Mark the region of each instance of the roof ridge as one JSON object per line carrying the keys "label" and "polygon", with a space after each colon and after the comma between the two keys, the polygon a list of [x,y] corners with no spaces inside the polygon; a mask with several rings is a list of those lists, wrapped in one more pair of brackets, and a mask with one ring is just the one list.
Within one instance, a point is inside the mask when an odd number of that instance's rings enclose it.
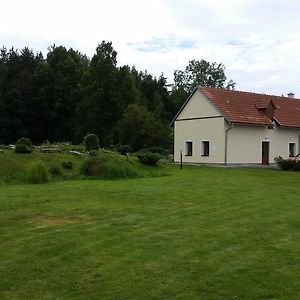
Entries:
{"label": "roof ridge", "polygon": [[282,99],[295,100],[300,100],[300,98],[292,98],[285,96],[282,95],[282,96],[266,94],[263,93],[253,92],[238,90],[230,90],[225,88],[217,87],[213,87],[199,86],[200,89],[208,89],[221,90],[231,92],[241,93],[253,95],[266,96],[270,97],[274,97]]}

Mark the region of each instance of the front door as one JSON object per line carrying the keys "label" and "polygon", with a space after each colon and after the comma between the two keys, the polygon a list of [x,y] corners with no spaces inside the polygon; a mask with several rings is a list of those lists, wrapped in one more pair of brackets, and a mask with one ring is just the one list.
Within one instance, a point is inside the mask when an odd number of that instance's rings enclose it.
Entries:
{"label": "front door", "polygon": [[263,141],[262,144],[262,164],[264,165],[268,165],[269,163],[269,142]]}

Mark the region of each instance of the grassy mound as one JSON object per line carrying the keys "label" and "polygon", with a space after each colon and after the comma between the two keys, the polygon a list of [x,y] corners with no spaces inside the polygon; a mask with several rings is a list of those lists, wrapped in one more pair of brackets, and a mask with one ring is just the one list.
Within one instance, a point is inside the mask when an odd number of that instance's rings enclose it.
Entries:
{"label": "grassy mound", "polygon": [[81,155],[76,152],[64,151],[54,153],[44,152],[36,150],[29,154],[20,154],[16,153],[12,150],[4,149],[0,156],[0,183],[25,182],[31,182],[35,181],[28,180],[28,176],[31,177],[30,172],[39,172],[30,170],[35,165],[43,165],[50,179],[51,180],[84,178],[82,177],[91,178],[116,179],[118,178],[160,176],[166,174],[166,168],[162,166],[151,167],[143,165],[133,156],[129,160],[125,157],[115,152],[103,150],[98,150],[96,158],[86,155]]}

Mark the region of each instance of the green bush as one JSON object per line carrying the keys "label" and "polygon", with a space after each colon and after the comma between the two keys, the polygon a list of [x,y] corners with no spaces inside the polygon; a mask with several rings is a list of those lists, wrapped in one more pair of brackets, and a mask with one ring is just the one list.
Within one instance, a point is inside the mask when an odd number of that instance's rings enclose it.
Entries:
{"label": "green bush", "polygon": [[132,151],[132,147],[128,145],[120,145],[119,148],[119,150],[118,150],[120,154],[125,155],[128,153],[131,153]]}
{"label": "green bush", "polygon": [[15,152],[18,153],[24,154],[31,153],[33,149],[32,143],[29,138],[22,137],[17,141],[15,147],[16,145]]}
{"label": "green bush", "polygon": [[278,158],[277,156],[274,160],[278,167],[282,170],[289,170],[300,171],[300,161],[288,159],[283,159],[280,155]]}
{"label": "green bush", "polygon": [[62,167],[65,169],[72,169],[73,165],[74,164],[70,161],[66,161],[62,162]]}
{"label": "green bush", "polygon": [[95,157],[97,156],[97,150],[91,150],[90,152],[89,150],[89,155]]}
{"label": "green bush", "polygon": [[24,174],[24,178],[26,182],[35,184],[44,183],[48,182],[49,176],[48,171],[44,163],[42,162],[35,162],[35,163],[31,165],[25,170]]}
{"label": "green bush", "polygon": [[81,167],[80,173],[83,175],[91,177],[97,177],[107,179],[113,179],[129,177],[135,177],[138,175],[136,171],[129,165],[126,165],[115,162],[104,160],[101,158],[91,158],[91,159],[84,161]]}
{"label": "green bush", "polygon": [[94,150],[98,150],[99,148],[99,140],[97,135],[95,134],[88,134],[84,137],[84,141],[83,142],[87,151]]}
{"label": "green bush", "polygon": [[150,165],[152,166],[156,165],[160,158],[160,155],[157,153],[147,152],[143,152],[145,153],[139,153],[137,156],[140,162],[146,165]]}
{"label": "green bush", "polygon": [[166,155],[168,154],[168,150],[165,149],[165,148],[157,146],[151,146],[153,147],[145,148],[144,151],[145,152],[158,153],[162,155]]}
{"label": "green bush", "polygon": [[54,166],[50,168],[50,174],[54,176],[59,176],[63,173],[62,172],[59,166]]}

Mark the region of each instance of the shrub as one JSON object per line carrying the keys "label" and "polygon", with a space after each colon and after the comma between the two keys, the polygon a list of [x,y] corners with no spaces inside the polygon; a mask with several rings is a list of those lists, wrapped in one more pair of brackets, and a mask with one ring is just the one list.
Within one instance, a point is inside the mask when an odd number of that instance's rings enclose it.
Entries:
{"label": "shrub", "polygon": [[144,152],[137,155],[138,158],[140,162],[146,165],[150,165],[152,166],[156,165],[160,158],[160,155],[157,153],[148,152]]}
{"label": "shrub", "polygon": [[80,172],[83,175],[93,177],[98,177],[106,179],[114,179],[128,177],[135,177],[138,175],[136,171],[130,166],[128,164],[128,166],[121,164],[117,162],[112,162],[98,158],[93,158],[83,162]]}
{"label": "shrub", "polygon": [[300,161],[288,159],[283,159],[280,155],[278,158],[277,156],[274,160],[278,167],[282,170],[292,170],[299,171],[300,169]]}
{"label": "shrub", "polygon": [[119,153],[123,155],[127,155],[125,154],[130,153],[132,152],[132,150],[131,146],[127,145],[120,145],[119,149]]}
{"label": "shrub", "polygon": [[21,137],[17,142],[15,146],[15,152],[18,153],[24,154],[29,153],[31,153],[33,149],[32,143],[29,138]]}
{"label": "shrub", "polygon": [[87,134],[84,138],[84,144],[87,151],[94,150],[98,150],[99,148],[99,140],[97,135],[95,134]]}
{"label": "shrub", "polygon": [[97,150],[91,150],[90,152],[89,150],[89,155],[95,157],[97,156]]}
{"label": "shrub", "polygon": [[73,165],[74,164],[70,161],[66,161],[62,162],[62,167],[65,169],[72,169]]}
{"label": "shrub", "polygon": [[24,177],[25,181],[29,183],[39,184],[40,183],[44,183],[48,182],[48,180],[49,176],[48,171],[44,163],[42,162],[35,162],[35,163],[31,165],[25,170]]}
{"label": "shrub", "polygon": [[148,148],[147,149],[146,147],[145,152],[158,153],[162,155],[167,155],[168,153],[168,152],[165,148],[157,146],[153,146]]}
{"label": "shrub", "polygon": [[50,168],[50,174],[54,176],[59,176],[63,173],[62,172],[59,166],[54,166]]}

